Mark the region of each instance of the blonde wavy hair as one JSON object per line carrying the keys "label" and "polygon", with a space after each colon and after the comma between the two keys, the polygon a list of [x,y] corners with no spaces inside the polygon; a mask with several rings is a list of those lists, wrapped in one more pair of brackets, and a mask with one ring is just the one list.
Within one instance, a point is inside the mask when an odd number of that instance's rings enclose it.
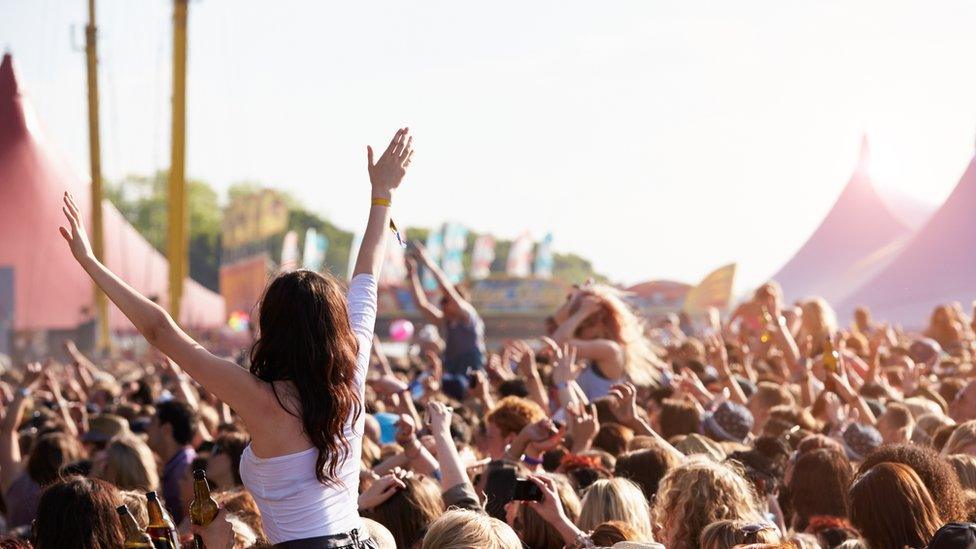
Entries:
{"label": "blonde wavy hair", "polygon": [[702,532],[699,539],[699,549],[727,549],[746,544],[774,544],[782,542],[778,529],[769,524],[751,523],[739,520],[721,520],[708,525]]}
{"label": "blonde wavy hair", "polygon": [[836,314],[827,301],[819,297],[813,297],[801,301],[802,316],[799,337],[802,338],[808,335],[812,337],[815,350],[819,349],[825,339],[837,331],[838,325]]}
{"label": "blonde wavy hair", "polygon": [[[580,325],[578,331],[597,325],[603,326],[606,331],[606,337],[620,344],[624,351],[624,370],[629,380],[638,385],[656,384],[660,382],[660,373],[665,367],[661,359],[654,352],[650,343],[645,336],[644,322],[627,304],[624,299],[627,293],[607,285],[591,285],[581,292],[580,296],[596,296],[601,302],[601,308]],[[569,307],[569,314],[575,313],[580,307],[581,299],[576,299]]]}
{"label": "blonde wavy hair", "polygon": [[953,467],[964,490],[976,490],[976,456],[965,454],[955,454],[944,457]]}
{"label": "blonde wavy hair", "polygon": [[962,454],[967,452],[966,450],[972,451],[971,446],[976,445],[976,420],[971,420],[960,424],[954,429],[941,451],[942,455]]}
{"label": "blonde wavy hair", "polygon": [[626,522],[637,531],[642,541],[654,541],[650,518],[650,510],[646,498],[638,485],[629,480],[620,477],[608,479],[597,480],[587,489],[583,497],[579,518],[577,524],[583,531],[591,531],[603,522],[616,520]]}
{"label": "blonde wavy hair", "polygon": [[715,462],[700,456],[691,456],[689,460],[668,472],[661,481],[651,515],[657,532],[663,538],[660,542],[670,549],[696,549],[702,531],[709,525],[717,521],[729,519],[750,522],[763,522],[762,517],[758,509],[756,496],[752,484],[729,465]]}
{"label": "blonde wavy hair", "polygon": [[153,453],[145,442],[133,435],[125,435],[112,440],[106,448],[104,468],[98,478],[110,482],[122,490],[136,490],[149,491],[156,490],[159,486],[159,478],[157,466]]}
{"label": "blonde wavy hair", "polygon": [[431,523],[422,542],[422,549],[466,549],[475,547],[486,549],[522,549],[522,544],[514,530],[502,521],[484,514],[466,510],[449,510]]}

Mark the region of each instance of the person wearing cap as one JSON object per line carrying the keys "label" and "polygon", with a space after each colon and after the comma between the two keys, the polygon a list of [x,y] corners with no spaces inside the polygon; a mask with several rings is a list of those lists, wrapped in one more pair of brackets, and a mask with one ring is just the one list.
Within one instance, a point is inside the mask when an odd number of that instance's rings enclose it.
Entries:
{"label": "person wearing cap", "polygon": [[97,452],[104,451],[110,441],[117,437],[130,434],[130,430],[127,421],[122,417],[112,414],[100,414],[93,417],[89,420],[89,430],[83,435],[81,439],[89,453],[93,455]]}
{"label": "person wearing cap", "polygon": [[724,401],[710,414],[706,418],[703,426],[704,434],[719,442],[736,442],[743,443],[748,439],[754,423],[753,415],[746,406],[729,401]]}
{"label": "person wearing cap", "polygon": [[866,456],[883,444],[883,439],[881,434],[875,427],[859,423],[852,423],[843,431],[842,442],[845,452],[853,462],[859,462],[864,460]]}
{"label": "person wearing cap", "polygon": [[942,526],[935,534],[932,539],[926,547],[926,549],[976,549],[976,524],[970,523],[962,523],[954,522]]}

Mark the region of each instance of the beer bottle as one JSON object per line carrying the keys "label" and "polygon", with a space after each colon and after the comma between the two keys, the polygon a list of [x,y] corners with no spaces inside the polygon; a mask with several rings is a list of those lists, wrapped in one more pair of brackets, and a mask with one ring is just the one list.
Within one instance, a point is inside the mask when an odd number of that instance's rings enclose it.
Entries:
{"label": "beer bottle", "polygon": [[152,539],[149,535],[143,532],[125,504],[116,508],[123,528],[125,537],[124,548],[129,549],[153,549],[154,547]]}
{"label": "beer bottle", "polygon": [[823,346],[823,356],[822,360],[826,371],[832,373],[838,373],[840,356],[834,346],[830,336],[827,336],[824,341]]}
{"label": "beer bottle", "polygon": [[[194,497],[189,506],[189,515],[191,523],[200,526],[205,526],[211,523],[215,518],[219,510],[218,504],[211,495],[210,489],[205,470],[198,469],[193,471],[194,485]],[[197,549],[203,549],[204,545],[202,540],[196,533],[194,536],[194,542]]]}
{"label": "beer bottle", "polygon": [[762,308],[762,318],[763,322],[762,331],[760,337],[760,341],[763,343],[767,343],[770,341],[772,334],[769,332],[768,327],[773,320],[772,316],[764,305]]}
{"label": "beer bottle", "polygon": [[162,507],[155,491],[146,492],[147,502],[147,507],[149,522],[147,528],[147,532],[152,539],[156,549],[181,549],[176,528],[172,520]]}

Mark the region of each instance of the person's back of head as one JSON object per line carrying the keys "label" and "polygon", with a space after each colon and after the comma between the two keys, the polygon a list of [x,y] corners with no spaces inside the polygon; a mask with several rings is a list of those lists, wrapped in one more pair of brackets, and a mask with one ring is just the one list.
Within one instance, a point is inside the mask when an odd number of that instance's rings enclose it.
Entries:
{"label": "person's back of head", "polygon": [[593,447],[604,450],[614,457],[618,456],[625,452],[630,441],[634,435],[632,430],[618,423],[612,422],[602,423],[593,441]]}
{"label": "person's back of head", "polygon": [[819,449],[801,455],[794,465],[789,484],[791,500],[794,511],[793,525],[799,532],[806,528],[811,517],[818,516],[826,516],[846,518],[848,514],[846,493],[853,477],[853,471],[847,456],[841,451],[829,449]]}
{"label": "person's back of head", "polygon": [[859,466],[858,473],[864,473],[879,463],[888,462],[900,463],[909,467],[919,476],[934,500],[938,502],[942,518],[946,522],[965,519],[966,515],[963,493],[957,476],[952,466],[933,449],[912,444],[884,445],[870,454]]}
{"label": "person's back of head", "polygon": [[624,521],[634,527],[643,541],[652,541],[653,531],[651,526],[649,505],[642,492],[636,484],[624,478],[610,478],[596,481],[587,489],[583,497],[578,526],[584,530],[591,530],[601,523],[612,520]]}
{"label": "person's back of head", "polygon": [[392,496],[369,511],[367,516],[378,522],[388,529],[400,543],[408,547],[420,540],[431,522],[443,513],[444,507],[439,485],[428,477],[410,476],[402,480],[407,487],[396,491]]}
{"label": "person's back of head", "polygon": [[942,524],[942,519],[931,496],[920,478],[911,468],[904,464],[884,462],[876,465],[859,475],[853,482],[849,491],[851,523],[872,547],[921,547],[927,544]]}
{"label": "person's back of head", "polygon": [[880,432],[885,443],[906,443],[910,441],[915,424],[913,416],[908,407],[901,403],[895,402],[887,404],[884,412],[878,419],[877,425]]}
{"label": "person's back of head", "polygon": [[617,543],[624,541],[645,541],[640,538],[640,534],[630,525],[627,522],[614,520],[605,522],[596,526],[591,533],[590,538],[594,545],[598,547],[610,547]]}
{"label": "person's back of head", "polygon": [[[561,534],[550,522],[546,520],[531,507],[527,505],[519,505],[517,533],[522,541],[529,547],[541,549],[561,549],[565,543]],[[552,480],[565,515],[571,522],[576,523],[579,517],[581,506],[581,501],[567,478],[562,475],[546,475]]]}
{"label": "person's back of head", "polygon": [[157,404],[156,413],[154,421],[160,432],[155,434],[150,432],[150,444],[154,443],[153,438],[159,436],[171,438],[176,445],[183,446],[191,443],[195,434],[198,419],[192,408],[186,403],[175,400],[171,400]]}
{"label": "person's back of head", "polygon": [[60,470],[66,465],[76,461],[83,457],[84,451],[76,438],[64,433],[50,433],[39,437],[34,443],[27,460],[26,469],[29,476],[38,484],[42,486],[53,482],[58,479]]}
{"label": "person's back of head", "polygon": [[971,420],[960,424],[954,429],[940,452],[944,455],[955,454],[969,454],[976,455],[976,420]]}
{"label": "person's back of head", "polygon": [[309,440],[319,451],[315,469],[318,480],[325,483],[335,480],[349,442],[344,435],[344,427],[351,416],[358,417],[362,410],[362,402],[354,385],[357,356],[359,344],[350,322],[347,300],[342,285],[331,275],[302,269],[281,274],[270,283],[259,305],[258,338],[252,347],[250,357],[250,372],[260,379],[271,384],[280,403],[285,396],[278,393],[274,382],[290,382],[299,408],[302,427]]}
{"label": "person's back of head", "polygon": [[694,405],[684,400],[672,399],[666,399],[661,403],[658,421],[662,436],[668,440],[675,436],[699,433],[702,419],[698,410]]}
{"label": "person's back of head", "polygon": [[727,464],[717,463],[701,456],[697,456],[689,459],[669,472],[661,481],[652,511],[653,520],[661,529],[665,538],[661,542],[671,549],[689,549],[697,547],[698,538],[705,527],[718,520],[733,519],[754,522],[761,521],[754,489],[747,480]]}
{"label": "person's back of head", "polygon": [[955,470],[959,479],[962,488],[966,490],[976,490],[976,456],[968,454],[955,454],[944,457]]}
{"label": "person's back of head", "polygon": [[677,466],[679,462],[672,452],[665,449],[655,442],[653,446],[640,450],[629,452],[620,456],[617,460],[614,474],[619,477],[626,478],[636,483],[640,488],[649,502],[653,500],[658,488],[660,481],[671,468]]}
{"label": "person's back of head", "polygon": [[514,530],[502,521],[481,513],[465,510],[452,510],[443,514],[431,523],[423,539],[422,549],[522,549],[522,544]]}
{"label": "person's back of head", "polygon": [[52,484],[43,492],[39,501],[36,521],[34,527],[34,548],[39,549],[117,549],[123,546],[124,541],[119,518],[116,509],[123,501],[117,490],[110,484],[102,480],[79,477],[71,477]]}
{"label": "person's back of head", "polygon": [[159,486],[159,480],[158,471],[154,455],[145,442],[137,437],[130,435],[118,438],[109,443],[105,451],[104,462],[96,471],[98,477],[111,483],[122,490],[136,490],[149,491],[156,490]]}
{"label": "person's back of head", "polygon": [[698,542],[700,549],[731,549],[736,546],[761,543],[780,543],[780,536],[777,528],[767,523],[759,522],[750,522],[739,520],[720,520],[710,524],[703,529],[699,537]]}

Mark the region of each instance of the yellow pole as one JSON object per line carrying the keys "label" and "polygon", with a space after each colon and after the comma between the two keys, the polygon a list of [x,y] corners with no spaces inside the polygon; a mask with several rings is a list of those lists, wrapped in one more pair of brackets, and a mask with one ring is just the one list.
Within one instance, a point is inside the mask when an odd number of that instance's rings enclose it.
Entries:
{"label": "yellow pole", "polygon": [[188,259],[188,224],[184,176],[185,168],[185,94],[186,88],[187,30],[188,0],[174,0],[173,33],[173,84],[172,107],[171,162],[169,173],[169,184],[167,253],[169,265],[169,306],[172,317],[178,321],[180,317],[180,304],[183,291],[183,282],[188,273],[187,265]]}
{"label": "yellow pole", "polygon": [[[88,0],[89,21],[86,27],[86,44],[90,150],[92,241],[93,252],[100,261],[104,261],[104,239],[103,218],[101,205],[103,199],[102,178],[100,160],[99,99],[97,73],[97,57],[95,0]],[[97,349],[102,351],[110,348],[110,338],[106,295],[95,286],[94,295],[98,324]]]}

